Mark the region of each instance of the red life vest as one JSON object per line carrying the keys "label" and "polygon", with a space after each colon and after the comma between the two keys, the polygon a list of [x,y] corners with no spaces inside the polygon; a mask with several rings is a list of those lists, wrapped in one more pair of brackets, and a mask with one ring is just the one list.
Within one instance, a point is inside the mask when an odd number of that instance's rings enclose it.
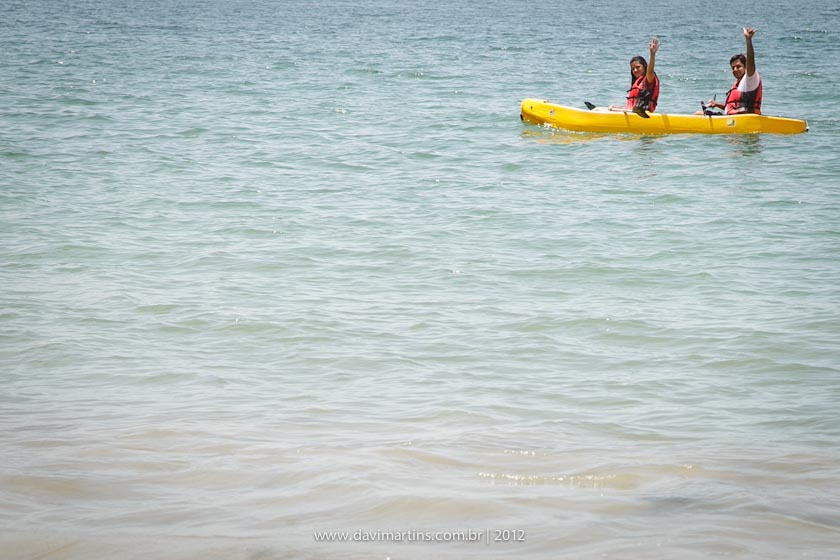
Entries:
{"label": "red life vest", "polygon": [[733,87],[728,93],[726,101],[726,113],[731,114],[748,113],[761,114],[762,88],[762,84],[760,78],[758,87],[754,90],[745,92],[738,90],[738,85],[743,77],[734,83]]}
{"label": "red life vest", "polygon": [[627,98],[626,109],[631,111],[635,106],[652,113],[655,109],[658,101],[660,86],[658,77],[654,72],[654,79],[652,87],[647,83],[645,74],[636,79],[630,90]]}

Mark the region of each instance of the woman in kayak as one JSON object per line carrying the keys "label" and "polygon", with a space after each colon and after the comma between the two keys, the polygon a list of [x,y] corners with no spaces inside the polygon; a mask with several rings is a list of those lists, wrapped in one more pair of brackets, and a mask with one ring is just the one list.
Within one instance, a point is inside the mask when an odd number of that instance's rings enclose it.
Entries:
{"label": "woman in kayak", "polygon": [[654,71],[655,63],[655,56],[660,44],[658,38],[654,37],[649,44],[649,63],[641,56],[635,56],[630,60],[631,80],[631,86],[625,107],[610,106],[609,109],[615,111],[632,111],[644,115],[645,111],[653,112],[657,106],[660,86],[658,77]]}

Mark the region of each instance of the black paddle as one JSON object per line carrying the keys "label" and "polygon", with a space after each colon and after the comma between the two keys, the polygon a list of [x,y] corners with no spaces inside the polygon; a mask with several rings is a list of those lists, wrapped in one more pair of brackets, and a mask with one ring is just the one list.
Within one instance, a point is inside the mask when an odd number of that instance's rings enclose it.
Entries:
{"label": "black paddle", "polygon": [[[650,118],[648,114],[640,107],[634,107],[631,111],[641,117],[646,119]],[[584,101],[585,106],[590,110],[594,110],[597,106],[589,101]],[[623,112],[627,112],[626,110],[622,110]]]}
{"label": "black paddle", "polygon": [[[722,115],[722,113],[716,112],[706,106],[705,102],[701,100],[701,107],[704,115],[709,116],[718,116]],[[716,93],[713,97],[713,101],[717,100],[716,99]]]}

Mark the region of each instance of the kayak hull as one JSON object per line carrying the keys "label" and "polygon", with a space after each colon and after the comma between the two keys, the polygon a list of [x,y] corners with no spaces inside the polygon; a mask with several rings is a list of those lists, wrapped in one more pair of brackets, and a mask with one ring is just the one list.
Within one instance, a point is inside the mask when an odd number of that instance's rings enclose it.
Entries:
{"label": "kayak hull", "polygon": [[585,110],[555,104],[548,101],[536,99],[524,99],[521,104],[521,120],[535,124],[546,125],[567,130],[585,132],[642,134],[680,134],[689,133],[712,134],[751,134],[756,133],[797,134],[808,131],[808,125],[804,120],[753,114],[710,116],[698,115],[648,113],[648,119],[631,112],[599,110]]}

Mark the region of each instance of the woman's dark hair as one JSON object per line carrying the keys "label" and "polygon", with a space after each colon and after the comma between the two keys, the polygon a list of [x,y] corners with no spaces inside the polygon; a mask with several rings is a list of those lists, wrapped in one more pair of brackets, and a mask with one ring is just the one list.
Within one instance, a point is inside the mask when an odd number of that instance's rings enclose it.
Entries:
{"label": "woman's dark hair", "polygon": [[[644,70],[643,75],[647,73],[647,69],[648,65],[644,57],[640,56],[634,56],[630,62],[631,66],[634,62],[639,62],[643,67]],[[631,79],[630,83],[631,87],[636,82],[631,69]]]}
{"label": "woman's dark hair", "polygon": [[742,65],[746,66],[746,56],[743,54],[735,54],[737,55],[733,55],[730,59],[730,67],[735,60],[739,60],[742,64]]}

